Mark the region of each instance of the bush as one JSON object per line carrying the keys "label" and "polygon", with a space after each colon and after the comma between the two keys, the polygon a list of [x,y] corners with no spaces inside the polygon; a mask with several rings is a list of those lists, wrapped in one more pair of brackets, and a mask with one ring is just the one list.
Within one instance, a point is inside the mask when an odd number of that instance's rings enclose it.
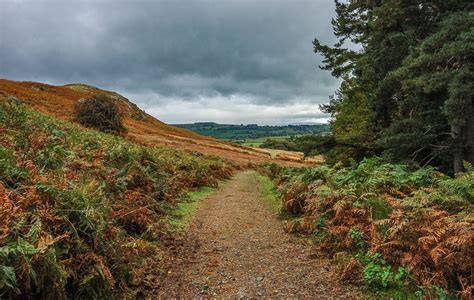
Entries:
{"label": "bush", "polygon": [[76,119],[83,125],[87,127],[93,128],[106,133],[119,134],[127,131],[122,122],[122,117],[118,108],[115,102],[115,100],[104,94],[96,94],[89,98],[78,102],[76,106]]}
{"label": "bush", "polygon": [[271,149],[290,151],[298,151],[296,144],[292,141],[288,139],[282,140],[272,139],[268,139],[258,147],[262,148]]}
{"label": "bush", "polygon": [[362,253],[355,256],[363,266],[363,277],[369,286],[378,288],[399,287],[404,287],[404,281],[409,275],[406,269],[402,267],[399,267],[396,273],[389,264],[382,258],[380,253],[376,253],[372,255],[367,253]]}

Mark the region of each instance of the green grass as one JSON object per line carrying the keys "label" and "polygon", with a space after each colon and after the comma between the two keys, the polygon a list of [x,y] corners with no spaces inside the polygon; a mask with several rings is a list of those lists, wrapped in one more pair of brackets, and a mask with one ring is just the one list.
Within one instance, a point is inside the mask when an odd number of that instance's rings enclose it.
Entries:
{"label": "green grass", "polygon": [[269,178],[263,175],[257,173],[256,178],[260,186],[260,190],[264,198],[270,205],[273,211],[280,214],[282,205],[274,184]]}
{"label": "green grass", "polygon": [[249,147],[253,147],[257,148],[260,147],[261,144],[263,144],[263,141],[256,141],[250,140],[252,141],[247,141],[242,143],[241,145],[244,146]]}
{"label": "green grass", "polygon": [[188,192],[185,196],[183,202],[179,202],[176,206],[171,212],[171,217],[169,222],[174,230],[179,231],[184,231],[189,225],[192,220],[201,200],[205,198],[215,191],[215,189],[210,187],[201,187],[196,191]]}

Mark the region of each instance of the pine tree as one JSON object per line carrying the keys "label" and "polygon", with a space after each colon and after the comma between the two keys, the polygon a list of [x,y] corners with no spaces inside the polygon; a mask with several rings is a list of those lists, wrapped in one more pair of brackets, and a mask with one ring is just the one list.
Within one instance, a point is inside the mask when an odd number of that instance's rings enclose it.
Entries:
{"label": "pine tree", "polygon": [[[402,67],[392,73],[390,77],[400,81],[402,87],[393,95],[398,99],[400,112],[391,128],[395,127],[401,122],[407,123],[411,120],[421,122],[426,130],[425,136],[432,135],[431,139],[419,146],[430,152],[432,160],[443,148],[452,155],[454,173],[463,170],[463,159],[474,164],[474,108],[473,104],[474,80],[474,13],[462,11],[446,15],[436,26],[436,31],[420,43],[405,60]],[[387,141],[397,135],[392,134]]]}
{"label": "pine tree", "polygon": [[[469,112],[472,105],[471,88],[466,85],[472,84],[472,69],[468,65],[472,54],[469,19],[472,15],[472,4],[467,0],[423,1],[394,0],[390,1],[373,0],[345,1],[336,1],[336,18],[332,21],[334,33],[340,40],[332,47],[324,45],[316,38],[313,43],[315,52],[324,56],[322,69],[331,71],[332,75],[343,79],[342,86],[328,104],[320,107],[332,115],[332,131],[338,147],[349,144],[362,150],[367,156],[375,153],[382,154],[396,161],[412,162],[416,165],[434,164],[446,171],[452,170],[453,152],[456,157],[456,171],[463,159],[472,160],[471,119],[461,115]],[[352,50],[344,46],[349,42],[357,45],[360,50]],[[439,47],[445,43],[451,46],[440,52]],[[440,43],[433,49],[428,47],[434,43]],[[428,76],[431,83],[423,85]]]}

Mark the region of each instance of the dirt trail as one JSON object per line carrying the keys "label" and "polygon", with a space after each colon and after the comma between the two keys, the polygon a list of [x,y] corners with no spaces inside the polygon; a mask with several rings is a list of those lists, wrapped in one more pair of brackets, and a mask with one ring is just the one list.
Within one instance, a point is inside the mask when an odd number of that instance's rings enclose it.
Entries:
{"label": "dirt trail", "polygon": [[281,223],[262,197],[253,171],[246,171],[238,174],[201,203],[194,220],[189,229],[188,236],[190,244],[183,247],[183,251],[173,263],[167,277],[160,288],[159,296],[186,298],[197,297],[240,298],[274,297],[285,298],[291,297],[306,298],[352,298],[357,296],[349,287],[340,285],[334,272],[326,260],[312,259],[308,247],[302,244],[298,239],[284,232]]}

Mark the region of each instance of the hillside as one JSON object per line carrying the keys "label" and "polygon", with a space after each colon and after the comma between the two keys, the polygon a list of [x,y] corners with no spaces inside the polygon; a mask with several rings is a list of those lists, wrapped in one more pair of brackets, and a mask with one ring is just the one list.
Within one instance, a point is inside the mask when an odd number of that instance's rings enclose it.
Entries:
{"label": "hillside", "polygon": [[56,86],[33,82],[19,82],[0,79],[0,96],[13,97],[37,111],[69,121],[75,121],[75,106],[78,100],[99,93],[107,94],[116,99],[124,118],[124,123],[127,129],[126,138],[144,145],[167,145],[177,149],[181,149],[190,152],[197,152],[221,157],[242,165],[272,161],[278,161],[284,164],[299,164],[301,156],[291,153],[272,158],[270,154],[265,151],[248,147],[243,147],[232,143],[203,136],[184,129],[168,125],[147,114],[126,98],[114,92],[102,90],[98,88],[82,84],[70,84],[62,86]]}
{"label": "hillside", "polygon": [[[277,192],[268,178],[247,170],[232,176],[235,169],[227,160],[199,155],[164,147],[148,147],[36,112],[15,100],[0,97],[0,294],[7,299],[23,299],[26,295],[38,299],[111,299],[153,298],[170,295],[183,296],[284,295],[313,296],[319,293],[345,298],[373,295],[382,298],[447,297],[448,293],[470,300],[472,276],[470,266],[473,246],[473,168],[453,179],[431,168],[409,171],[406,166],[388,164],[375,157],[347,168],[322,166],[311,168],[292,168],[270,163],[259,170],[276,182]],[[288,233],[299,233],[305,241],[293,237]],[[239,292],[242,286],[246,287],[246,293]]]}
{"label": "hillside", "polygon": [[195,191],[202,186],[216,187],[219,180],[231,177],[234,167],[227,162],[215,157],[198,156],[166,147],[146,147],[115,136],[98,132],[36,112],[17,102],[0,97],[0,299],[114,299],[120,294],[125,299],[135,299],[138,294],[155,287],[150,277],[159,281],[172,254],[170,245],[175,237],[171,220],[177,205],[184,205],[192,200],[190,191]]}

